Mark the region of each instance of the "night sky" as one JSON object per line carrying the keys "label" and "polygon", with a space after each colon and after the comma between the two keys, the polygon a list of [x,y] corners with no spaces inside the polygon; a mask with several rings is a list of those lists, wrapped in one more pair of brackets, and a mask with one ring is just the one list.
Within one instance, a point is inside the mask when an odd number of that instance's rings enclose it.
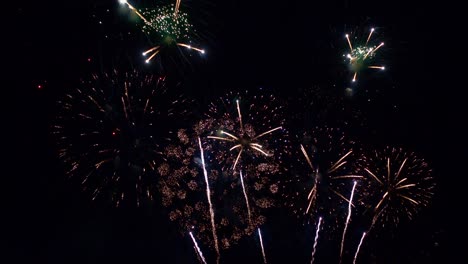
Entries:
{"label": "night sky", "polygon": [[[207,52],[201,58],[197,53],[183,52],[187,57],[175,63],[167,56],[167,63],[146,64],[140,54],[151,45],[136,21],[131,23],[127,12],[114,0],[80,1],[40,1],[17,3],[11,13],[15,15],[11,37],[13,44],[5,56],[12,59],[13,78],[12,97],[4,99],[8,105],[7,128],[13,128],[11,135],[3,139],[11,149],[3,175],[11,182],[5,185],[7,217],[6,236],[2,235],[2,248],[13,255],[9,263],[198,263],[190,238],[181,235],[156,201],[152,206],[116,208],[110,203],[92,201],[65,175],[50,128],[57,113],[57,101],[67,90],[77,86],[80,79],[94,72],[110,71],[114,68],[162,74],[178,85],[174,88],[196,102],[194,112],[203,112],[203,106],[230,91],[258,90],[273,93],[287,103],[287,115],[291,117],[290,132],[300,131],[314,127],[300,112],[304,91],[311,88],[326,90],[360,111],[359,120],[353,119],[345,126],[350,134],[373,146],[399,146],[422,155],[431,166],[437,186],[431,203],[413,221],[403,224],[393,231],[380,233],[361,253],[362,263],[461,263],[455,236],[465,233],[460,208],[454,210],[457,199],[452,185],[461,184],[464,172],[458,166],[460,146],[451,124],[461,122],[453,102],[455,86],[437,86],[434,79],[438,72],[434,56],[431,27],[438,23],[427,6],[405,1],[238,1],[182,0],[182,8],[188,12],[199,33],[199,41]],[[278,207],[270,213],[267,223],[262,228],[265,250],[269,263],[309,263],[313,229],[302,226],[284,208]],[[353,32],[364,34],[371,27],[378,29],[374,39],[386,42],[379,55],[386,67],[385,71],[366,71],[359,75],[357,85],[350,85],[351,76],[342,55],[349,49],[343,34]],[[262,255],[256,238],[245,238],[240,243],[222,254],[221,263],[262,263]],[[316,263],[334,263],[336,256],[327,256],[332,250],[318,248]],[[214,251],[198,241],[209,263],[214,263]],[[331,114],[322,123],[340,127],[340,118]],[[139,7],[154,7],[157,1],[136,0],[131,3]],[[353,88],[353,95],[345,94],[348,87]]]}

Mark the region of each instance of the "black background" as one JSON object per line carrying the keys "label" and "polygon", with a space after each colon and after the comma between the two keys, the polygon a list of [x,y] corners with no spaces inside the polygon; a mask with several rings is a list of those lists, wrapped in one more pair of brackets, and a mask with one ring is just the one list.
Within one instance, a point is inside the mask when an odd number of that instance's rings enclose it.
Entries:
{"label": "black background", "polygon": [[[252,89],[264,87],[293,102],[301,95],[301,90],[314,86],[347,88],[350,78],[341,56],[347,47],[343,35],[348,32],[363,32],[373,25],[379,29],[377,38],[386,42],[382,52],[387,70],[383,73],[365,73],[352,100],[363,111],[368,123],[361,133],[367,143],[397,145],[421,153],[432,166],[438,187],[431,206],[414,221],[402,227],[389,236],[373,239],[374,247],[362,250],[362,262],[375,263],[460,263],[458,237],[465,233],[463,207],[457,205],[464,197],[456,190],[464,181],[460,163],[463,159],[462,145],[457,136],[464,134],[453,125],[463,123],[461,107],[455,101],[458,86],[439,82],[448,65],[439,63],[439,58],[457,46],[437,46],[446,35],[437,35],[441,17],[435,15],[440,11],[421,3],[407,3],[403,1],[231,1],[210,2],[204,1],[182,1],[182,7],[191,11],[207,52],[202,60],[193,55],[192,62],[179,71],[168,67],[163,72],[173,72],[172,77],[181,81],[181,89],[202,105],[232,89]],[[4,263],[38,262],[43,263],[197,263],[189,236],[181,237],[156,205],[151,208],[118,209],[109,205],[93,203],[66,179],[57,157],[50,131],[57,98],[78,83],[79,78],[91,72],[129,66],[151,72],[160,70],[157,64],[145,65],[140,54],[149,44],[135,23],[131,23],[116,1],[96,1],[18,2],[11,11],[15,16],[6,23],[13,48],[5,50],[13,82],[2,89],[8,90],[3,102],[7,109],[4,124],[13,135],[5,135],[8,157],[2,175],[7,179],[3,187],[7,209],[3,249],[14,256]],[[270,263],[304,263],[310,261],[310,238],[303,237],[311,234],[278,209],[263,230],[266,252]],[[262,263],[258,241],[252,238],[222,255],[222,263]],[[135,6],[153,6],[152,1],[134,1]],[[318,263],[327,263],[331,257],[319,253]],[[214,254],[201,244],[211,264]]]}

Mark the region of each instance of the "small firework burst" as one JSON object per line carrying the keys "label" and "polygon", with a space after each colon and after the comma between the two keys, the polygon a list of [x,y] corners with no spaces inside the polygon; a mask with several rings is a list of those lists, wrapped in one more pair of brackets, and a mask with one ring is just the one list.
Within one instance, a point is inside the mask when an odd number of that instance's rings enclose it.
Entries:
{"label": "small firework burst", "polygon": [[84,191],[90,192],[93,200],[100,196],[110,198],[117,206],[124,200],[132,201],[138,205],[142,199],[153,199],[153,187],[156,182],[156,176],[154,171],[160,160],[160,147],[163,142],[167,132],[161,129],[161,124],[171,124],[171,119],[188,113],[182,106],[185,100],[177,96],[173,98],[168,94],[164,78],[159,76],[141,74],[137,72],[120,73],[116,70],[108,74],[94,75],[88,79],[82,80],[79,88],[71,91],[58,103],[60,109],[52,132],[57,138],[59,156],[66,166],[66,171],[68,175],[80,181]]}
{"label": "small firework burst", "polygon": [[215,153],[215,158],[219,164],[223,165],[223,171],[229,171],[244,170],[249,166],[257,166],[259,170],[267,172],[269,168],[274,169],[283,162],[284,156],[288,154],[290,150],[290,146],[288,138],[288,132],[284,126],[286,121],[282,112],[284,108],[278,104],[278,100],[272,95],[256,95],[250,96],[247,91],[244,95],[232,93],[216,102],[212,103],[206,118],[198,123],[197,129],[200,134],[204,134],[208,133],[209,144],[206,146]]}
{"label": "small firework burst", "polygon": [[[295,172],[296,177],[291,178],[290,182],[284,182],[288,185],[295,185],[294,190],[285,191],[284,195],[287,206],[293,208],[293,212],[299,217],[304,217],[308,224],[311,220],[314,224],[321,218],[323,218],[324,224],[324,228],[328,229],[328,234],[331,235],[344,221],[346,214],[346,208],[349,203],[349,196],[354,183],[352,182],[361,180],[363,177],[354,173],[355,169],[354,164],[356,157],[354,153],[354,142],[347,140],[344,133],[340,129],[328,128],[315,128],[309,134],[305,134],[300,145],[296,153],[299,163],[303,164],[300,169]],[[352,206],[356,206],[360,201],[353,200]]]}
{"label": "small firework burst", "polygon": [[175,5],[171,4],[165,5],[150,9],[148,8],[141,12],[134,7],[126,0],[120,0],[119,2],[127,6],[132,11],[139,16],[144,23],[141,30],[155,42],[159,44],[143,52],[143,56],[148,56],[145,62],[148,63],[160,52],[162,47],[174,45],[197,51],[203,55],[206,51],[190,45],[192,36],[196,35],[194,27],[189,21],[188,14],[180,10],[180,0],[177,0]]}
{"label": "small firework burst", "polygon": [[397,225],[402,218],[407,218],[412,219],[420,209],[428,205],[434,193],[433,191],[435,186],[432,175],[432,171],[424,159],[420,158],[412,152],[405,152],[403,149],[388,147],[379,151],[375,151],[361,160],[360,173],[366,177],[366,205],[372,214],[372,222],[371,227],[377,224],[382,226],[390,224]]}
{"label": "small firework burst", "polygon": [[357,80],[357,76],[359,72],[366,68],[385,70],[385,67],[381,65],[373,65],[372,63],[375,58],[377,50],[381,48],[385,44],[382,42],[378,45],[374,45],[368,44],[375,30],[376,29],[372,28],[371,29],[365,43],[360,43],[353,45],[348,34],[345,35],[350,49],[349,53],[345,55],[349,65],[350,69],[353,73],[352,81],[354,82]]}

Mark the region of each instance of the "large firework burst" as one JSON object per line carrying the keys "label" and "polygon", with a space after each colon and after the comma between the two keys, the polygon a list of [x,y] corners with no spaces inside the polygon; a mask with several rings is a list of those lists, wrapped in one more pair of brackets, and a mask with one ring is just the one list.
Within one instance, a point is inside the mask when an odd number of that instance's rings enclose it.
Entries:
{"label": "large firework burst", "polygon": [[53,133],[57,138],[59,157],[64,162],[67,175],[80,180],[83,190],[90,192],[93,200],[100,196],[110,198],[117,206],[125,199],[139,205],[142,198],[153,199],[153,187],[156,182],[155,170],[159,163],[160,146],[164,142],[167,131],[162,126],[168,127],[179,114],[187,114],[182,105],[185,100],[177,96],[171,99],[167,91],[164,78],[158,76],[141,74],[135,71],[126,73],[114,71],[108,74],[93,75],[88,79],[82,80],[79,88],[70,91],[59,103],[60,110],[53,128]]}
{"label": "large firework burst", "polygon": [[[220,248],[227,249],[238,242],[242,237],[254,234],[256,228],[265,222],[266,218],[264,214],[265,210],[276,205],[279,191],[279,181],[284,172],[282,155],[289,150],[284,129],[278,129],[278,135],[261,138],[266,141],[261,143],[263,152],[273,154],[267,156],[256,149],[249,149],[246,145],[240,158],[239,153],[229,149],[237,144],[232,141],[207,137],[222,130],[235,136],[240,130],[240,119],[238,115],[237,100],[241,101],[239,95],[230,93],[227,99],[221,99],[221,103],[212,103],[207,117],[196,123],[192,129],[188,130],[182,129],[177,132],[177,143],[166,148],[164,152],[166,160],[158,169],[161,175],[161,183],[160,188],[163,194],[163,204],[170,209],[169,216],[171,220],[179,222],[182,227],[182,234],[186,233],[188,229],[195,228],[194,234],[204,243],[208,245],[214,245],[207,201],[205,191],[206,185],[202,179],[200,167],[200,156],[197,138],[202,137],[206,168],[211,194],[210,198],[214,209],[216,231],[218,235]],[[256,133],[256,128],[271,130],[271,125],[267,121],[266,115],[274,120],[280,117],[274,97],[252,96],[248,109],[256,114],[258,122],[253,123],[251,113],[242,125],[253,138],[263,133]],[[236,158],[238,164],[232,169]],[[232,109],[232,113],[225,109]]]}

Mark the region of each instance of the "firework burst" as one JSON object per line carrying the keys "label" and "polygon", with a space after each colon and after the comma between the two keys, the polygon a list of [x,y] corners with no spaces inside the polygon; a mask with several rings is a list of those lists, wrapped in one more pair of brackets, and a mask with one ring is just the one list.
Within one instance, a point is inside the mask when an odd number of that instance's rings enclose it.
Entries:
{"label": "firework burst", "polygon": [[434,183],[431,170],[426,162],[411,152],[407,152],[397,148],[387,147],[380,151],[376,151],[364,158],[361,166],[361,173],[367,178],[367,185],[366,204],[373,216],[371,227],[378,223],[382,225],[389,224],[397,225],[400,221],[402,217],[412,219],[420,209],[428,205],[430,200],[433,195]]}
{"label": "firework burst", "polygon": [[[227,99],[222,99],[220,104],[214,103],[210,105],[208,113],[205,118],[197,122],[192,129],[182,129],[177,132],[177,139],[164,150],[165,162],[157,169],[161,176],[160,188],[162,191],[163,203],[169,210],[170,219],[180,224],[183,233],[192,226],[197,226],[197,238],[207,245],[214,245],[210,216],[206,202],[205,185],[200,179],[199,172],[200,161],[197,155],[198,144],[197,137],[202,139],[206,169],[210,185],[212,203],[215,211],[215,224],[221,249],[226,249],[237,243],[242,237],[254,234],[256,228],[265,222],[264,212],[277,204],[280,178],[284,174],[283,157],[288,151],[287,132],[283,129],[278,129],[268,134],[263,133],[275,128],[270,122],[274,120],[281,120],[277,123],[281,126],[285,123],[279,113],[280,107],[276,106],[277,102],[273,96],[256,96],[248,97],[252,102],[247,105],[247,99],[241,97],[237,94],[229,94]],[[265,155],[257,150],[246,146],[240,158],[238,149],[230,150],[236,143],[231,141],[208,137],[222,130],[234,135],[241,131],[240,125],[252,139],[258,135],[259,142],[253,142],[262,146],[261,150],[270,155]],[[242,103],[237,107],[237,100],[245,103],[249,111],[239,112],[243,119],[241,126],[238,108],[242,110]],[[232,166],[237,158],[238,161],[234,171]]]}
{"label": "firework burst", "polygon": [[[285,191],[284,195],[286,199],[286,206],[293,208],[293,212],[299,217],[304,217],[307,223],[319,221],[319,217],[322,217],[324,221],[324,228],[328,229],[329,236],[340,226],[344,223],[345,217],[347,212],[346,208],[348,204],[354,207],[360,202],[355,200],[351,204],[349,200],[349,194],[353,185],[353,181],[360,180],[364,177],[354,173],[355,169],[354,164],[356,157],[354,153],[354,142],[346,140],[344,133],[341,130],[332,128],[315,128],[309,135],[305,134],[303,139],[303,143],[298,148],[297,155],[299,163],[303,164],[301,170],[295,172],[296,177],[285,183],[291,186],[295,185],[294,190],[289,191]],[[301,171],[308,170],[307,173]]]}
{"label": "firework burst", "polygon": [[90,79],[82,80],[79,88],[73,90],[58,102],[60,110],[52,131],[57,140],[59,157],[64,162],[67,174],[80,182],[84,191],[91,193],[93,200],[100,196],[110,198],[117,206],[124,200],[132,201],[138,205],[142,199],[153,199],[153,187],[156,183],[155,170],[160,160],[160,147],[164,142],[166,131],[161,130],[161,124],[170,124],[172,118],[177,118],[178,113],[183,115],[187,113],[182,104],[186,101],[179,97],[172,100],[167,91],[165,82],[163,77],[141,74],[137,72],[121,73],[114,70],[111,74],[93,75]]}
{"label": "firework burst", "polygon": [[368,44],[375,30],[376,29],[372,28],[371,29],[365,43],[360,43],[353,45],[348,33],[345,36],[350,50],[348,54],[345,55],[348,61],[350,69],[353,73],[352,81],[354,82],[357,80],[357,76],[359,72],[366,68],[385,70],[385,67],[380,65],[374,65],[371,63],[373,62],[377,52],[384,44],[382,41],[379,45],[374,45]]}
{"label": "firework burst", "polygon": [[180,10],[180,0],[176,1],[175,5],[172,4],[158,7],[153,9],[146,9],[140,11],[134,7],[126,0],[119,0],[120,3],[127,6],[130,10],[139,16],[143,22],[142,31],[152,39],[154,39],[159,44],[150,48],[141,54],[146,57],[145,63],[148,63],[159,53],[164,46],[169,46],[174,45],[196,51],[204,55],[205,51],[206,50],[195,47],[190,44],[191,40],[191,37],[195,35],[195,30],[193,26],[189,21],[188,14]]}
{"label": "firework burst", "polygon": [[278,100],[272,95],[258,95],[250,96],[247,91],[244,95],[236,94],[230,94],[224,98],[220,98],[219,103],[212,103],[206,118],[198,124],[200,133],[210,132],[207,137],[211,140],[210,146],[216,154],[216,158],[219,164],[223,164],[223,170],[227,171],[230,170],[234,171],[244,169],[250,165],[266,164],[270,162],[282,163],[284,154],[289,153],[289,148],[288,133],[284,126],[286,121],[283,117],[282,110],[282,106],[278,106]]}
{"label": "firework burst", "polygon": [[[290,154],[288,131],[284,128],[286,121],[283,116],[283,109],[276,98],[271,95],[250,95],[246,93],[231,93],[217,102],[211,104],[206,118],[202,120],[195,126],[195,130],[207,137],[206,148],[212,153],[211,164],[217,164],[222,172],[227,175],[234,175],[237,187],[240,183],[243,190],[248,194],[248,198],[251,202],[248,206],[252,208],[256,207],[263,209],[274,207],[277,203],[280,183],[287,168],[284,164]],[[241,170],[243,175],[243,181],[239,181]],[[246,201],[244,208],[248,205]]]}
{"label": "firework burst", "polygon": [[243,189],[242,184],[245,180],[246,188],[250,185],[249,178],[244,175],[245,179],[241,180],[239,172],[233,173],[222,172],[217,165],[210,162],[212,154],[203,147],[206,171],[210,189],[210,198],[213,210],[213,218],[207,200],[206,183],[204,176],[204,172],[200,169],[202,165],[198,135],[192,131],[183,129],[177,131],[176,139],[163,151],[165,160],[157,169],[160,176],[159,186],[163,206],[167,208],[169,219],[179,225],[182,235],[194,226],[198,227],[196,237],[206,245],[214,249],[216,243],[212,232],[214,224],[220,249],[226,249],[237,243],[242,237],[251,235],[255,232],[255,228],[265,222],[265,217],[259,213],[261,208],[255,205],[247,207],[246,201],[256,202],[255,197],[247,196],[249,189]]}

